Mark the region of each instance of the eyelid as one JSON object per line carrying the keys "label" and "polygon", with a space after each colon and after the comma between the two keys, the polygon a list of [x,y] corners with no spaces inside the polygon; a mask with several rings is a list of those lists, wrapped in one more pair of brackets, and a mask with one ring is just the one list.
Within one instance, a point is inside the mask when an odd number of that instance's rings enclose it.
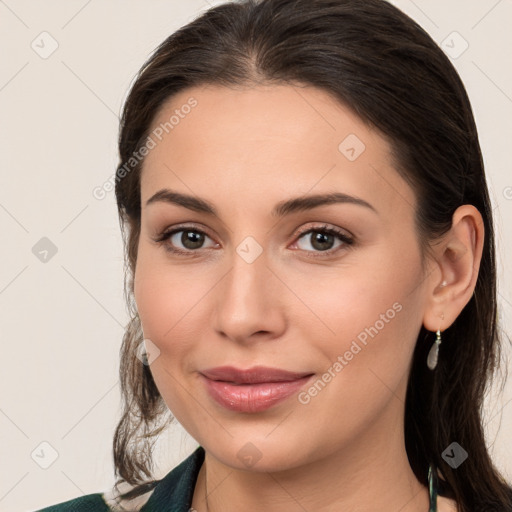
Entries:
{"label": "eyelid", "polygon": [[322,232],[336,237],[342,242],[340,246],[323,251],[303,251],[308,258],[325,258],[337,255],[338,252],[349,249],[355,242],[355,237],[344,230],[333,225],[325,223],[321,225],[315,225],[300,229],[294,236],[294,240],[296,240],[292,245],[296,245],[301,238],[310,233],[317,232]]}
{"label": "eyelid", "polygon": [[331,231],[336,233],[337,235],[342,236],[348,239],[352,239],[355,237],[347,231],[343,229],[327,223],[320,223],[321,225],[316,224],[316,225],[305,227],[307,228],[301,228],[295,233],[294,237],[300,237],[308,233],[318,231]]}
{"label": "eyelid", "polygon": [[166,228],[159,232],[156,236],[151,239],[158,244],[165,244],[165,247],[168,251],[183,254],[192,255],[199,252],[199,250],[186,250],[178,248],[169,248],[167,243],[171,237],[178,232],[185,231],[192,231],[203,234],[208,237],[214,241],[216,245],[219,245],[209,233],[207,229],[199,225],[186,223],[182,224],[173,225],[172,227]]}
{"label": "eyelid", "polygon": [[165,237],[176,232],[186,230],[195,231],[206,234],[211,238],[214,237],[210,236],[208,228],[205,227],[200,224],[193,223],[189,223],[185,222],[186,223],[179,223],[165,228],[157,231],[156,237]]}

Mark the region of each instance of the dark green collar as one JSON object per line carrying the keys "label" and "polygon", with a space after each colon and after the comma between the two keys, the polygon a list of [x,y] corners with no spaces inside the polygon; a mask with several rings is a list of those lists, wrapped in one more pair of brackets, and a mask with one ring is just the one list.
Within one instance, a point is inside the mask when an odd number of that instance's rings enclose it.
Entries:
{"label": "dark green collar", "polygon": [[203,447],[198,447],[192,454],[176,467],[162,479],[158,483],[147,502],[142,508],[140,512],[189,512],[199,471],[204,460],[205,454]]}

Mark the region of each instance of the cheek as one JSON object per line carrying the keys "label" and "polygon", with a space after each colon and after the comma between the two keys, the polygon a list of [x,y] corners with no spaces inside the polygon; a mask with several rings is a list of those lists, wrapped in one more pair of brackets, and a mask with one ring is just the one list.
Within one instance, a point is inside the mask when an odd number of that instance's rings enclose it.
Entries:
{"label": "cheek", "polygon": [[318,326],[324,324],[318,321],[302,324],[307,339],[316,341],[316,348],[321,352],[323,364],[318,376],[328,382],[325,386],[317,382],[300,397],[302,403],[307,403],[306,409],[311,417],[323,417],[332,427],[330,434],[335,437],[343,424],[342,432],[353,432],[372,422],[390,401],[401,395],[414,349],[418,330],[421,324],[421,317],[418,313],[420,305],[420,295],[411,292],[415,272],[412,264],[398,281],[392,272],[386,274],[377,270],[361,276],[353,275],[349,280],[331,281],[332,293],[315,293],[315,301],[310,307],[324,313],[322,319],[332,330],[328,335],[318,336]]}
{"label": "cheek", "polygon": [[185,366],[192,364],[189,355],[208,327],[205,320],[209,317],[206,310],[208,302],[207,297],[215,283],[205,271],[185,265],[171,267],[160,254],[150,253],[142,248],[137,264],[134,281],[134,295],[142,325],[144,337],[150,339],[158,348],[165,367],[175,368],[181,365],[186,372]]}
{"label": "cheek", "polygon": [[193,287],[184,275],[183,277],[174,269],[170,272],[162,258],[160,251],[152,251],[141,244],[139,248],[138,259],[134,279],[134,295],[145,336],[160,342],[171,334],[173,327],[186,313],[186,306],[190,303]]}
{"label": "cheek", "polygon": [[139,259],[135,275],[134,284],[134,296],[144,332],[144,336],[158,342],[166,331],[171,326],[165,325],[169,319],[166,313],[167,308],[170,312],[175,305],[171,302],[173,295],[167,287],[164,280],[158,278],[150,269],[149,265],[146,265],[144,259]]}
{"label": "cheek", "polygon": [[338,360],[338,356],[345,356],[346,366],[354,369],[354,376],[359,370],[370,367],[388,374],[398,374],[406,370],[414,349],[417,333],[421,325],[420,282],[421,278],[419,260],[414,251],[399,254],[394,247],[386,251],[375,251],[378,257],[362,261],[362,256],[352,268],[343,268],[323,278],[321,286],[311,278],[294,281],[302,284],[295,290],[299,297],[305,297],[309,311],[302,315],[301,326],[308,340],[324,340],[316,343],[324,356],[324,363],[328,366]]}
{"label": "cheek", "polygon": [[187,371],[186,366],[191,348],[191,340],[198,338],[190,331],[190,327],[198,325],[192,320],[193,306],[197,301],[193,286],[186,280],[186,276],[180,277],[179,273],[165,271],[165,265],[156,264],[156,258],[147,256],[143,249],[139,254],[134,280],[134,295],[145,338],[150,340],[159,349],[159,354],[150,365],[150,370],[158,390],[169,409],[178,420],[185,423],[190,413],[190,397],[184,390],[182,373]]}

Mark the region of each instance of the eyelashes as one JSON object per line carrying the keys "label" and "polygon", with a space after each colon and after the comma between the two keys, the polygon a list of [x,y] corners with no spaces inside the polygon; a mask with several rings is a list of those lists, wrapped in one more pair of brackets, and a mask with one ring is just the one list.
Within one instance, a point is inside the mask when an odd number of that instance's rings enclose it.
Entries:
{"label": "eyelashes", "polygon": [[298,242],[303,239],[308,239],[308,236],[313,234],[320,235],[320,237],[309,237],[310,242],[324,242],[333,238],[338,240],[340,243],[337,248],[322,249],[318,251],[304,251],[307,253],[314,253],[307,256],[318,257],[324,254],[329,256],[339,251],[347,248],[354,244],[354,239],[350,237],[339,229],[325,225],[314,227],[300,231],[297,235],[297,242],[293,245],[297,245]]}
{"label": "eyelashes", "polygon": [[[164,249],[172,254],[189,257],[198,257],[205,248],[196,246],[204,244],[205,239],[211,239],[207,233],[195,226],[187,225],[181,225],[173,228],[165,230],[156,236],[153,240],[158,244],[163,245]],[[331,256],[335,253],[348,249],[354,244],[354,239],[339,229],[326,225],[321,225],[307,228],[295,234],[293,245],[297,245],[301,240],[309,238],[310,243],[329,244],[333,239],[340,241],[339,247],[311,251],[299,248],[300,251],[306,253],[308,257],[322,257]],[[191,244],[192,248],[181,249],[174,244],[178,241],[183,244]],[[213,248],[219,245],[214,242],[210,248]],[[175,237],[178,233],[182,233],[181,237]],[[194,234],[191,238],[190,234]]]}

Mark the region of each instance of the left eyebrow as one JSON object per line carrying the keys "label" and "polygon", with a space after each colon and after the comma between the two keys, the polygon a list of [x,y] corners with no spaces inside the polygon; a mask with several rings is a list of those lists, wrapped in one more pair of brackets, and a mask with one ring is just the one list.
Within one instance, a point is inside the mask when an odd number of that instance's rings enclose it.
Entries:
{"label": "left eyebrow", "polygon": [[321,194],[299,197],[277,203],[272,212],[271,215],[277,217],[282,217],[294,212],[309,210],[320,206],[339,203],[353,204],[365,207],[378,214],[377,210],[369,203],[363,199],[342,193],[336,192],[337,193]]}
{"label": "left eyebrow", "polygon": [[[271,213],[272,217],[283,217],[292,213],[302,211],[306,211],[320,206],[334,204],[338,203],[353,204],[365,207],[378,214],[377,210],[369,203],[363,199],[339,192],[333,193],[302,196],[282,201],[276,204]],[[146,206],[152,203],[159,202],[164,202],[181,206],[200,213],[206,213],[218,217],[218,213],[215,207],[209,202],[203,199],[193,196],[165,189],[162,189],[157,192],[146,202]]]}

